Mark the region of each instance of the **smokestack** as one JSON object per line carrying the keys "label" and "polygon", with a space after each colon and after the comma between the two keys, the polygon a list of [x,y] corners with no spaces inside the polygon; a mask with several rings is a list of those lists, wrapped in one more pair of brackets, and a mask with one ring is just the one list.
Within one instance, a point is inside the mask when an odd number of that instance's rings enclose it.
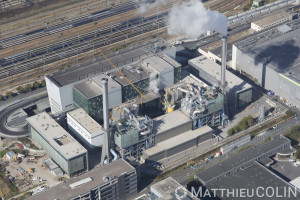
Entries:
{"label": "smokestack", "polygon": [[221,76],[221,85],[222,93],[225,94],[225,89],[226,85],[225,81],[226,81],[225,75],[226,69],[227,53],[227,36],[223,36],[222,39],[223,43],[222,50],[222,59]]}
{"label": "smokestack", "polygon": [[[103,78],[102,81],[102,89],[103,95],[102,93],[103,101],[103,118],[104,122],[105,138],[105,146],[106,147],[102,148],[102,156],[101,160],[104,161],[101,163],[108,162],[109,162],[109,138],[110,140],[109,133],[109,110],[108,93],[108,80],[107,78]],[[106,156],[106,161],[105,159]]]}

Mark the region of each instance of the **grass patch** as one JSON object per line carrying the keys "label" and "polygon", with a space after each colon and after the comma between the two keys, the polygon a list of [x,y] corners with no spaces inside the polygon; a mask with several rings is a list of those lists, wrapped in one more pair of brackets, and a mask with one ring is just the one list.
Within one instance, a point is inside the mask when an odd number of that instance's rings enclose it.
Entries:
{"label": "grass patch", "polygon": [[1,182],[1,190],[4,185],[5,185],[9,188],[9,192],[8,194],[4,194],[4,197],[7,199],[19,194],[19,192],[17,188],[13,185],[7,177],[6,178],[4,174],[1,170],[0,173],[0,178],[3,183],[3,185]]}

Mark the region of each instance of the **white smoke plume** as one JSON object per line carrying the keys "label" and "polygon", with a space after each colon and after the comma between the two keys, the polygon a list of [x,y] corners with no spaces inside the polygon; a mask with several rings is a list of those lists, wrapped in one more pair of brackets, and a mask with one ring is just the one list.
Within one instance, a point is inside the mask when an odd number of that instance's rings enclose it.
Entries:
{"label": "white smoke plume", "polygon": [[150,76],[149,80],[150,80],[149,84],[149,88],[148,90],[149,92],[158,93],[159,91],[158,84],[158,80],[156,79],[156,75],[155,73],[151,73]]}
{"label": "white smoke plume", "polygon": [[169,13],[168,20],[168,33],[171,35],[183,35],[189,39],[194,39],[207,32],[207,30],[214,31],[218,32],[223,35],[227,35],[227,17],[219,12],[210,10],[205,8],[201,1],[197,0],[190,0],[190,1],[182,4],[178,4],[173,7]]}
{"label": "white smoke plume", "polygon": [[170,1],[168,0],[153,0],[149,1],[143,0],[134,0],[139,6],[139,12],[142,13],[143,13],[150,9],[156,8],[158,13],[160,5],[164,5],[168,3]]}

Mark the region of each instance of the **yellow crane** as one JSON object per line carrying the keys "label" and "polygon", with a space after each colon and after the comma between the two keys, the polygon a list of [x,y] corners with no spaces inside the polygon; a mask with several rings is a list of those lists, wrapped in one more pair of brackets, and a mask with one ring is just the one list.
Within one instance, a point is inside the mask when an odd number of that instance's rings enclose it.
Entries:
{"label": "yellow crane", "polygon": [[131,83],[131,82],[118,68],[105,56],[101,50],[100,51],[101,55],[110,63],[110,65],[114,67],[114,69],[116,69],[119,74],[127,81],[128,81],[129,84],[140,94],[141,100],[141,105],[142,107],[143,99],[143,95],[144,95],[146,91],[146,89],[143,93],[138,90],[139,89],[135,87],[133,83]]}

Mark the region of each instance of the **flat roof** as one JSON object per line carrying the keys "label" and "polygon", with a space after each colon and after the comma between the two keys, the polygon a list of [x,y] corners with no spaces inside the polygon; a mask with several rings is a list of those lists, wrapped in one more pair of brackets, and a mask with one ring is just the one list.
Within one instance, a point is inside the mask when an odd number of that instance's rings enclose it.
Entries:
{"label": "flat roof", "polygon": [[175,68],[181,67],[182,65],[178,62],[167,55],[165,54],[160,57],[167,62]]}
{"label": "flat roof", "polygon": [[[258,162],[254,161],[251,166],[243,170],[239,170],[233,174],[227,176],[222,177],[215,181],[204,186],[208,189],[217,189],[216,195],[222,200],[243,199],[247,200],[258,199],[285,199],[283,196],[284,192],[289,190],[288,187],[291,187],[292,190],[290,198],[286,196],[286,199],[293,199],[299,199],[299,192],[297,192],[297,197],[292,196],[294,191],[295,193],[295,189],[284,180],[260,164]],[[268,198],[266,196],[262,197],[256,196],[261,194],[260,192],[256,192],[258,187],[262,187],[265,191],[269,187],[270,187],[277,191],[278,190],[277,194],[282,194],[280,195],[274,195]],[[254,196],[244,194],[245,197],[241,196],[233,196],[229,194],[228,198],[226,195],[226,190],[231,191],[233,190],[244,189],[250,189],[248,194],[254,194]],[[222,197],[221,189],[225,189]],[[250,192],[253,188],[254,192]],[[261,193],[266,194],[266,191]],[[286,194],[288,195],[288,191]]]}
{"label": "flat roof", "polygon": [[[189,63],[193,64],[194,67],[197,67],[201,69],[213,77],[219,82],[220,82],[221,78],[221,66],[218,64],[202,55],[196,58],[189,60]],[[238,89],[242,90],[247,89],[252,87],[252,86],[243,80],[232,73],[226,69],[226,78],[227,86],[232,89],[233,88],[238,86],[242,87]]]}
{"label": "flat roof", "polygon": [[73,87],[88,99],[90,99],[100,95],[102,95],[102,81],[100,81],[104,78],[107,78],[108,80],[108,91],[111,92],[119,89],[120,90],[121,90],[121,86],[115,81],[111,78],[105,74],[101,74],[96,76],[95,76],[84,82],[74,85]]}
{"label": "flat roof", "polygon": [[[113,178],[114,176],[118,177],[123,174],[131,171],[136,169],[129,164],[129,163],[122,159],[113,162],[109,164],[99,168],[97,168],[80,176],[71,178],[62,183],[35,195],[30,197],[29,199],[36,200],[41,200],[41,199],[45,200],[62,199],[60,200],[67,199],[71,199],[74,197],[88,193],[92,189],[106,183],[103,179],[105,177]],[[70,185],[86,179],[90,177],[93,180],[87,183],[88,184],[83,184],[79,186],[74,189],[71,189]]]}
{"label": "flat roof", "polygon": [[[106,72],[112,70],[113,68],[109,62],[105,60],[106,59],[102,56],[96,59],[92,59],[86,62],[52,73],[47,76],[51,81],[55,83],[59,86],[63,86],[74,83],[78,81],[86,79],[97,75],[98,74]],[[110,54],[106,55],[114,65],[118,67],[122,66],[128,63],[134,62],[146,56],[153,55],[148,46],[150,46],[154,43],[158,43],[158,38],[150,41],[126,48]]]}
{"label": "flat roof", "polygon": [[159,134],[168,130],[175,128],[180,125],[183,124],[187,123],[191,121],[191,119],[185,115],[179,110],[175,110],[175,111],[163,115],[153,119],[153,133],[155,134]]}
{"label": "flat roof", "polygon": [[204,181],[206,182],[231,170],[261,155],[263,155],[267,152],[287,142],[290,142],[290,140],[282,136],[278,135],[274,137],[273,136],[271,140],[263,144],[256,147],[251,147],[227,159],[218,164],[214,165],[213,166],[198,173],[196,175]]}
{"label": "flat roof", "polygon": [[70,159],[77,156],[87,153],[87,150],[64,129],[48,114],[45,112],[38,114],[31,117],[27,118],[28,123],[30,123],[33,128],[45,139],[57,150],[62,154],[65,158]]}
{"label": "flat roof", "polygon": [[242,41],[236,44],[236,45],[241,51],[250,56],[254,59],[254,64],[260,63],[266,63],[266,67],[267,66],[276,71],[300,83],[300,46],[300,27],[294,27],[297,25],[293,25],[295,30],[284,34],[279,31],[275,28]]}
{"label": "flat roof", "polygon": [[[185,193],[183,190],[183,188],[179,188],[179,187],[183,186],[176,181],[176,180],[171,177],[169,177],[167,178],[152,185],[151,184],[150,191],[153,193],[157,195],[159,195],[158,198],[160,200],[176,200],[179,198],[176,198],[175,191],[177,188],[177,194],[184,196],[183,194]],[[182,200],[196,200],[197,198],[193,196],[190,192],[186,191],[187,193],[188,194],[184,197],[180,198]]]}
{"label": "flat roof", "polygon": [[148,65],[154,69],[156,71],[161,74],[165,73],[166,72],[174,70],[174,67],[169,63],[165,61],[165,60],[158,56],[154,55],[154,56],[149,57],[143,60],[145,61],[143,61],[148,67]]}
{"label": "flat roof", "polygon": [[81,108],[79,108],[70,112],[68,112],[68,116],[69,115],[76,121],[91,134],[96,133],[102,131],[102,126],[99,124],[92,118],[88,115],[86,111],[85,111]]}
{"label": "flat roof", "polygon": [[[145,79],[149,78],[151,73],[154,73],[154,70],[152,68],[143,66],[139,63],[141,62],[134,62],[136,63],[131,63],[127,65],[120,68],[120,70],[125,77],[132,83],[135,83]],[[115,71],[112,72],[108,75],[117,82],[124,87],[125,86],[130,85],[130,84],[119,72]]]}
{"label": "flat roof", "polygon": [[259,20],[252,22],[253,23],[257,25],[257,26],[264,27],[269,25],[273,23],[281,20],[287,18],[291,17],[291,14],[288,13],[284,11],[280,11],[280,12],[275,13],[267,16]]}
{"label": "flat roof", "polygon": [[[203,127],[193,130],[188,131],[178,135],[166,140],[159,143],[155,146],[144,151],[143,153],[148,156],[150,156],[155,155],[164,151],[172,148],[184,143],[195,139],[198,137],[206,134],[212,132],[213,129],[208,126],[203,126]],[[208,134],[206,138],[205,136],[205,139],[201,139],[204,141],[211,138],[212,134]]]}

